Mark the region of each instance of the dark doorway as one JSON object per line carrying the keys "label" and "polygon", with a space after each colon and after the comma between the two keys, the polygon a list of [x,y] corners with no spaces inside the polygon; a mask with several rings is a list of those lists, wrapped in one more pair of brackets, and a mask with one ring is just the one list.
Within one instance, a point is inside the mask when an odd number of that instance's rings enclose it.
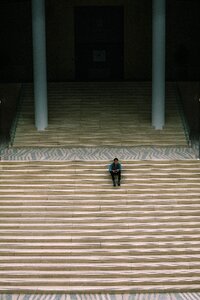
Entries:
{"label": "dark doorway", "polygon": [[124,61],[123,57],[124,39],[124,11],[122,6],[86,6],[75,8],[75,53],[76,75],[77,80],[119,80],[123,79],[123,67]]}

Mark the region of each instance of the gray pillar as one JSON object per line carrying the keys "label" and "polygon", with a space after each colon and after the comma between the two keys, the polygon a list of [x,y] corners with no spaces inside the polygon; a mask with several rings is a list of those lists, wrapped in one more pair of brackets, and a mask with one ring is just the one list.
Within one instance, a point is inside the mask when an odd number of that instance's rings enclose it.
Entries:
{"label": "gray pillar", "polygon": [[32,0],[32,24],[33,46],[33,59],[34,81],[34,87],[35,109],[35,125],[38,131],[43,130],[48,127],[48,114],[47,91],[47,86],[46,63],[46,43],[45,20],[45,0]]}
{"label": "gray pillar", "polygon": [[166,16],[166,0],[153,0],[153,22],[152,27],[153,31],[152,36],[153,36],[152,45],[152,126],[156,129],[162,129],[165,124],[165,32],[166,20],[165,22]]}

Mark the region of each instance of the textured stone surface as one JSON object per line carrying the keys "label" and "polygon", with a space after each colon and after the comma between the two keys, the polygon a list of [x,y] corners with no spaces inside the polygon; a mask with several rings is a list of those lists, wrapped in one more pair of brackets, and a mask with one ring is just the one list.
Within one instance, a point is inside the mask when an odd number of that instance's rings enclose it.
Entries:
{"label": "textured stone surface", "polygon": [[200,298],[200,293],[188,293],[184,292],[186,293],[160,293],[162,294],[157,293],[149,294],[151,293],[143,294],[89,294],[52,294],[48,295],[40,294],[9,294],[11,295],[0,294],[0,300],[199,300]]}
{"label": "textured stone surface", "polygon": [[66,146],[77,147],[96,147],[101,146],[105,147],[110,146],[114,147],[143,146],[187,146],[187,142],[176,97],[175,85],[172,83],[167,83],[166,102],[166,123],[163,130],[154,130],[151,125],[151,86],[150,82],[116,82],[77,83],[70,82],[66,83],[49,83],[48,102],[49,100],[49,127],[44,131],[38,132],[34,125],[34,109],[32,85],[25,85],[22,101],[22,106],[16,130],[15,138],[13,144],[14,147],[62,147]]}
{"label": "textured stone surface", "polygon": [[9,161],[0,163],[0,247],[0,290],[12,293],[40,292],[51,293],[103,293],[164,292],[199,291],[200,271],[200,162],[195,160],[127,161],[122,161],[123,170],[121,187],[113,188],[108,170],[108,161],[50,161],[14,162]]}
{"label": "textured stone surface", "polygon": [[126,160],[148,160],[171,159],[173,160],[178,159],[195,159],[197,155],[193,149],[189,147],[155,147],[94,147],[86,148],[88,147],[65,148],[6,148],[2,149],[1,154],[1,159],[4,160],[70,160],[108,160],[112,159],[117,156],[121,159]]}

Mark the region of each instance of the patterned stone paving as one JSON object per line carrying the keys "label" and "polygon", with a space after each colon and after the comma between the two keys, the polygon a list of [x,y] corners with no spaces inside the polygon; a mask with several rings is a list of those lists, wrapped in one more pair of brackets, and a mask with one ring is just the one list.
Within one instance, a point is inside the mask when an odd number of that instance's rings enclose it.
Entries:
{"label": "patterned stone paving", "polygon": [[9,141],[5,139],[0,139],[0,159],[3,160],[60,160],[109,160],[116,156],[123,160],[144,160],[177,159],[195,159],[199,158],[199,140],[194,140],[191,147],[176,146],[172,147],[141,146],[133,147],[70,147],[50,148],[44,147],[26,148],[28,147],[20,148],[15,148],[9,147]]}
{"label": "patterned stone paving", "polygon": [[136,160],[177,159],[196,159],[197,157],[196,153],[192,148],[188,147],[153,147],[104,147],[78,148],[80,147],[72,148],[5,148],[1,149],[1,160],[108,160],[113,159],[113,157],[118,157],[122,160]]}
{"label": "patterned stone paving", "polygon": [[32,295],[26,294],[0,294],[0,300],[199,300],[200,298],[200,293],[172,293],[150,294],[136,294],[132,293],[134,294],[53,294],[49,295],[39,294]]}

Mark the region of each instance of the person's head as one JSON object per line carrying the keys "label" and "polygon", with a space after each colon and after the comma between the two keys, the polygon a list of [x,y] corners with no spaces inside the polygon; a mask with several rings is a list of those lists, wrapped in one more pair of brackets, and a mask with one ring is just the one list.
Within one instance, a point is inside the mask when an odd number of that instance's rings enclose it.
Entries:
{"label": "person's head", "polygon": [[113,160],[115,164],[117,164],[119,160],[117,159],[119,158],[114,158],[114,160]]}

